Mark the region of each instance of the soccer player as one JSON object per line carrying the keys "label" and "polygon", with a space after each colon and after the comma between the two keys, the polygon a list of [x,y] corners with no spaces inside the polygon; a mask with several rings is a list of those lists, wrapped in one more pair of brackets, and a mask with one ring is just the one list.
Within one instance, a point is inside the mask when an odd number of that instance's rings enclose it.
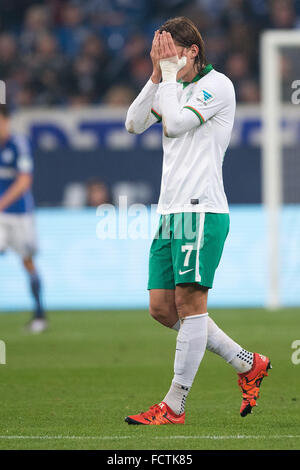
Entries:
{"label": "soccer player", "polygon": [[219,355],[234,368],[238,375],[238,383],[242,392],[241,417],[246,416],[256,404],[261,382],[270,367],[270,358],[246,350],[222,331],[209,316],[207,310],[208,290],[212,288],[215,271],[219,263],[229,228],[229,210],[223,186],[222,173],[223,158],[229,143],[235,115],[235,93],[231,80],[206,62],[203,39],[193,22],[183,16],[169,20],[155,33],[150,54],[153,65],[152,76],[129,108],[126,120],[126,129],[131,133],[142,133],[157,121],[162,121],[163,131],[163,163],[161,187],[158,210],[161,215],[158,229],[150,249],[148,288],[150,292],[150,314],[163,325],[178,331],[174,365],[174,377],[169,390],[161,402],[145,412],[129,416],[124,420],[131,424],[155,425],[166,424],[180,424],[185,422],[185,402],[206,349]]}
{"label": "soccer player", "polygon": [[16,252],[21,258],[28,276],[32,295],[35,307],[33,317],[28,326],[29,331],[36,333],[44,331],[47,327],[47,322],[41,300],[41,281],[32,257],[36,252],[36,239],[33,215],[34,204],[31,189],[32,183],[33,161],[30,143],[25,136],[15,135],[11,133],[9,113],[6,105],[0,104],[0,111],[0,253],[4,253],[8,247]]}

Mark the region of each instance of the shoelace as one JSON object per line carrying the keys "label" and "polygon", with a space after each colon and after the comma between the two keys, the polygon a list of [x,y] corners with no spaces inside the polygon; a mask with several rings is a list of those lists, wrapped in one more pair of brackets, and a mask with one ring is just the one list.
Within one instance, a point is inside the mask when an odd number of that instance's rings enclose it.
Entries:
{"label": "shoelace", "polygon": [[148,418],[154,416],[152,415],[157,415],[161,409],[158,404],[154,404],[156,405],[151,406],[148,411],[140,413],[142,414],[144,418]]}

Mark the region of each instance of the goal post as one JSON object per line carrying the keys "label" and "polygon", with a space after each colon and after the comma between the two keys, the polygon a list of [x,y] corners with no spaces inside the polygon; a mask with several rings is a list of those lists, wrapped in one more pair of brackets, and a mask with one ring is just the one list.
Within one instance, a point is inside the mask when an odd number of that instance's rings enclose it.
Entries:
{"label": "goal post", "polygon": [[[300,79],[300,75],[291,77],[290,88],[290,101],[284,100],[282,90],[283,85],[282,72],[282,63],[283,51],[287,49],[292,50],[298,49],[298,56],[300,60],[300,32],[292,30],[279,30],[277,31],[267,31],[262,34],[261,39],[260,59],[261,79],[262,135],[262,195],[266,218],[267,290],[266,307],[272,310],[279,308],[282,304],[280,293],[280,254],[281,210],[284,203],[283,176],[283,151],[284,143],[282,133],[282,119],[292,105],[292,80]],[[284,87],[288,87],[287,80]]]}

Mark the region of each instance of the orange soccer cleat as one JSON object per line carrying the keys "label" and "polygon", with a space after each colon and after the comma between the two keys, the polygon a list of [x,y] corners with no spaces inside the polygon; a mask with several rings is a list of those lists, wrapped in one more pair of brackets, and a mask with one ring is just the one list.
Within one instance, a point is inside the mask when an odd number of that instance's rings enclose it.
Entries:
{"label": "orange soccer cleat", "polygon": [[141,412],[140,414],[128,416],[124,419],[128,424],[145,425],[152,425],[175,424],[184,424],[185,420],[185,413],[180,414],[182,415],[177,415],[170,409],[166,403],[162,402],[160,404],[156,404],[150,407],[150,409],[146,412]]}
{"label": "orange soccer cleat", "polygon": [[239,374],[238,384],[242,392],[242,402],[240,410],[240,415],[243,417],[252,412],[252,408],[256,406],[256,402],[259,397],[259,389],[264,376],[268,376],[267,371],[272,367],[269,358],[254,352],[253,365],[250,371],[245,373]]}

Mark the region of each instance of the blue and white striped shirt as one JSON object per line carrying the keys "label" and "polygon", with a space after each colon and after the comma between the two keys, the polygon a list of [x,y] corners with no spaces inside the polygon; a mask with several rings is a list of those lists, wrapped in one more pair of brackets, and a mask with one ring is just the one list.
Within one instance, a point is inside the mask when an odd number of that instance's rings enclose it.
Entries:
{"label": "blue and white striped shirt", "polygon": [[[33,170],[33,161],[32,150],[29,138],[25,136],[13,134],[4,144],[0,144],[0,198],[4,194],[11,184],[13,184],[19,174],[22,173],[32,174]],[[32,212],[34,205],[33,197],[31,190],[28,190],[17,200],[3,211],[7,213],[22,214]]]}

